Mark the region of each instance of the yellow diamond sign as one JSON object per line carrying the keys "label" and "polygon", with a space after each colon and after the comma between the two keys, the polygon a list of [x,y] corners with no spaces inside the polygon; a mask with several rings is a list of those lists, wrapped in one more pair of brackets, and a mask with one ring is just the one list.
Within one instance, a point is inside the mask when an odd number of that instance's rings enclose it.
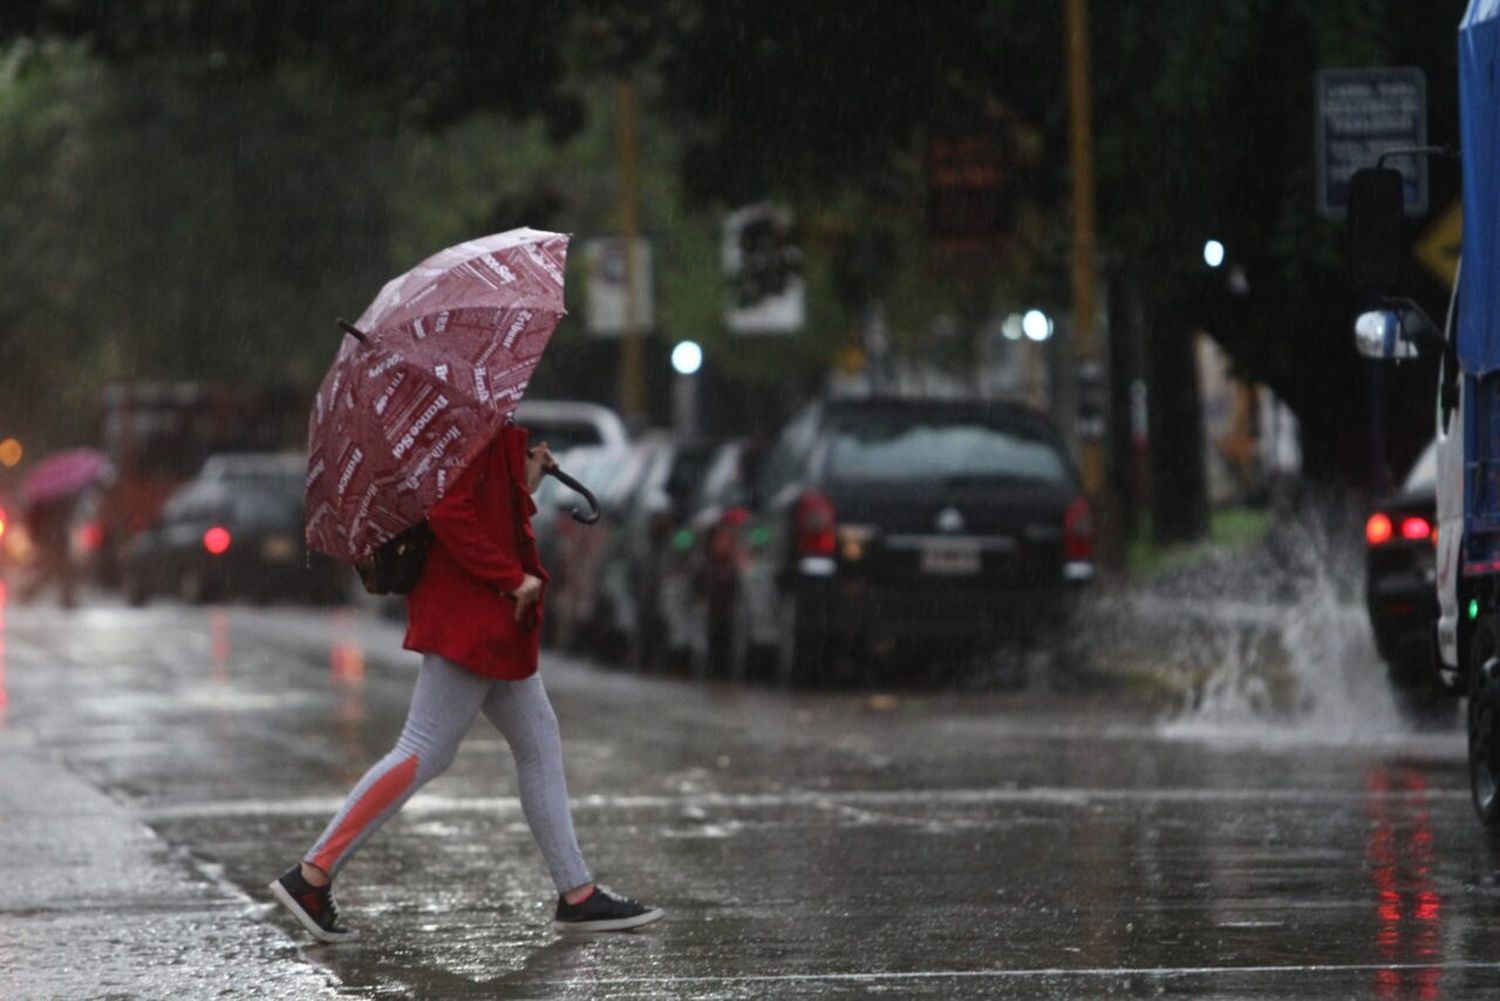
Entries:
{"label": "yellow diamond sign", "polygon": [[1462,239],[1462,201],[1456,198],[1438,219],[1419,238],[1414,247],[1414,253],[1419,262],[1432,274],[1451,288],[1456,279]]}

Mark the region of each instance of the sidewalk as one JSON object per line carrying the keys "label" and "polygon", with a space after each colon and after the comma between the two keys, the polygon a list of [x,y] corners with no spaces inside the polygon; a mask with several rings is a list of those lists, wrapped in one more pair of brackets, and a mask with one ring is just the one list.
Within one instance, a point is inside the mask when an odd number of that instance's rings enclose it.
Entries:
{"label": "sidewalk", "polygon": [[162,842],[123,807],[88,785],[14,726],[7,727],[0,716],[0,956],[0,997],[20,999],[215,997],[333,997],[336,993],[330,977],[310,964],[294,961],[297,947],[278,927],[254,919],[258,906]]}

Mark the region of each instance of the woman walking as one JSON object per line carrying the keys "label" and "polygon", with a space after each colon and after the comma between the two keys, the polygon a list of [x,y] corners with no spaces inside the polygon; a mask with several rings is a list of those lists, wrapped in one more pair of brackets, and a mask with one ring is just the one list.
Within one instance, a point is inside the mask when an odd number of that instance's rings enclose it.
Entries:
{"label": "woman walking", "polygon": [[407,597],[409,626],[403,645],[424,655],[405,726],[394,748],[366,773],[302,861],[269,885],[272,893],[316,939],[341,943],[357,936],[340,921],[331,883],[355,852],[425,783],[449,767],[465,732],[480,712],[503,734],[515,759],[522,810],[559,893],[553,928],[562,931],[612,931],[639,927],[661,918],[663,913],[595,884],[579,849],[569,808],[557,720],[537,672],[542,592],[547,576],[540,565],[529,519],[536,509],[530,496],[553,458],[545,442],[528,451],[526,431],[508,423],[427,514],[434,538],[420,581]]}

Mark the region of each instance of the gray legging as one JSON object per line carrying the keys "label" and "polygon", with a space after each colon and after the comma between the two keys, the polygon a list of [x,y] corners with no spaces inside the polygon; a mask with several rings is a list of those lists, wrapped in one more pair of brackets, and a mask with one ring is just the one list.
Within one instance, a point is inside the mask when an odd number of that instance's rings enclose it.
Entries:
{"label": "gray legging", "polygon": [[472,673],[432,653],[425,654],[405,724],[395,747],[365,774],[303,860],[334,876],[367,839],[423,785],[451,765],[460,742],[481,709],[508,742],[517,767],[520,803],[531,831],[544,856],[559,893],[592,882],[573,828],[566,788],[558,723],[539,675],[518,681],[494,680]]}

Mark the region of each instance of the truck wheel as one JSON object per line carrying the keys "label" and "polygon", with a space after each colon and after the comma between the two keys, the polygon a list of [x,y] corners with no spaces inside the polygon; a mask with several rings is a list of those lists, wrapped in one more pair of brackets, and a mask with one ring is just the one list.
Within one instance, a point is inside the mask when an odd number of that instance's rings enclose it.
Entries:
{"label": "truck wheel", "polygon": [[1492,831],[1500,832],[1500,632],[1494,616],[1487,616],[1475,629],[1468,694],[1467,723],[1470,779],[1473,804],[1481,822]]}

